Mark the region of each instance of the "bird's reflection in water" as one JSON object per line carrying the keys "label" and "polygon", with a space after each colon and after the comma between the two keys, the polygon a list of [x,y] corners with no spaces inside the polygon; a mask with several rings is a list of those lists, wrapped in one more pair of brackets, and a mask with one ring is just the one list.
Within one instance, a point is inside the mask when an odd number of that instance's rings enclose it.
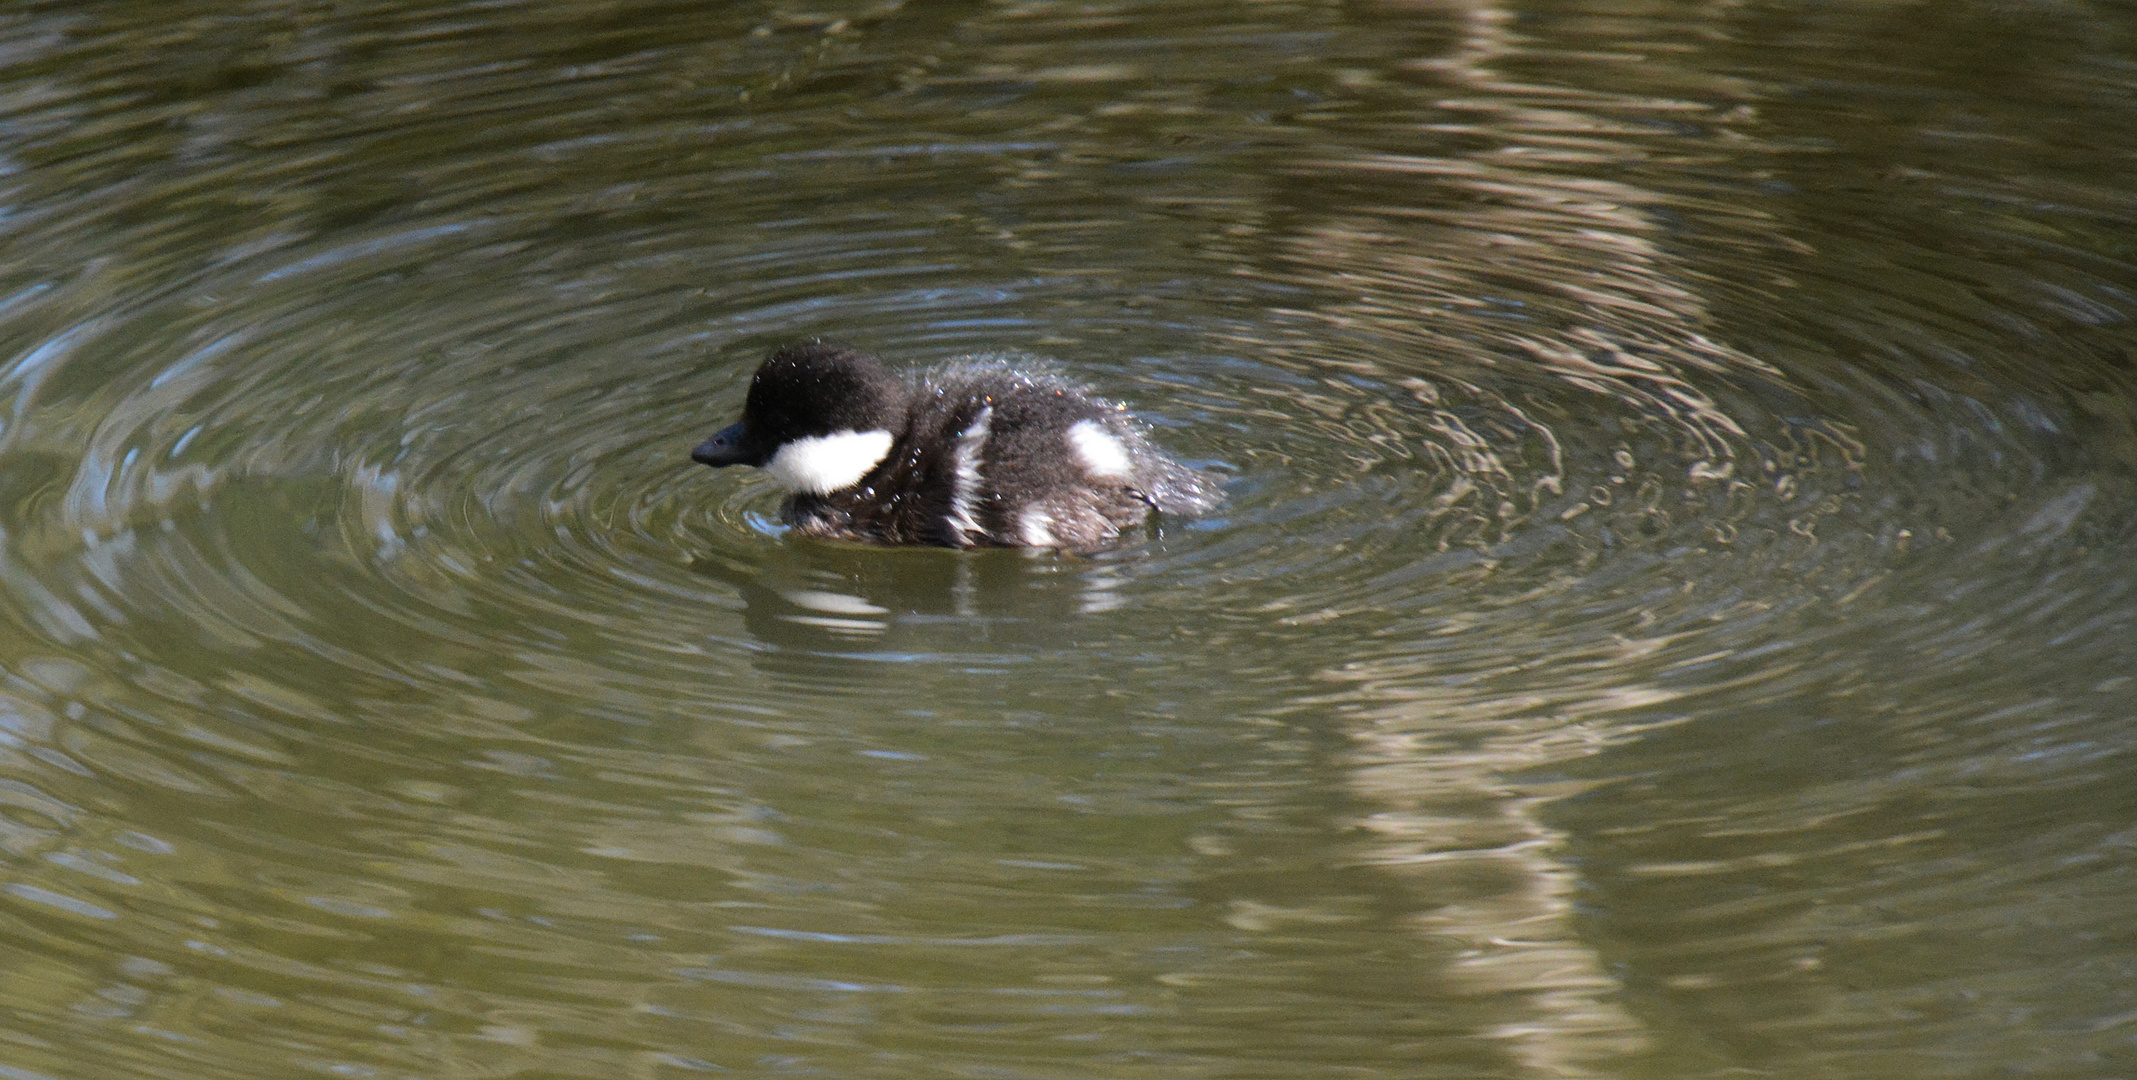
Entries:
{"label": "bird's reflection in water", "polygon": [[1111,611],[1123,605],[1124,562],[1135,558],[1132,549],[1081,556],[1026,550],[953,551],[928,548],[891,548],[813,541],[788,541],[747,562],[716,555],[699,558],[692,568],[732,585],[745,605],[744,625],[757,651],[757,666],[768,675],[807,684],[870,680],[869,665],[826,663],[827,658],[884,662],[949,660],[990,665],[1021,664],[1060,646],[1080,618]]}

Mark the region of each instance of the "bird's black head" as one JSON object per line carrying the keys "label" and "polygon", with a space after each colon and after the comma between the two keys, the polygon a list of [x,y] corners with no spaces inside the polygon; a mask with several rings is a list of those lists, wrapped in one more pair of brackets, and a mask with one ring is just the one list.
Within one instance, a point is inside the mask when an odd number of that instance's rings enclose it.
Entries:
{"label": "bird's black head", "polygon": [[[859,441],[861,447],[885,446],[903,426],[910,390],[875,357],[844,346],[814,343],[782,347],[763,363],[753,377],[740,422],[719,431],[692,451],[693,460],[716,468],[731,465],[772,466],[786,447],[848,435],[882,436]],[[795,489],[821,489],[828,477],[848,471],[843,464],[836,470],[804,469],[794,477],[780,477]],[[797,456],[797,460],[819,461],[820,454]],[[852,440],[831,444],[846,448]]]}

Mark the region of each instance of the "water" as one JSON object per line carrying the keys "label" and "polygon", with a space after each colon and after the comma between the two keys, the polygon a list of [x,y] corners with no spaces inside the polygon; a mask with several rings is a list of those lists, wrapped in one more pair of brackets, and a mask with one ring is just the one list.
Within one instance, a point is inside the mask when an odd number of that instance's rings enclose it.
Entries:
{"label": "water", "polygon": [[[331,1077],[1325,1077],[2128,1077],[2137,1066],[2137,632],[2137,299],[2127,147],[2137,143],[2131,14],[2089,5],[1195,4],[573,3],[14,5],[0,34],[0,1076]],[[1172,452],[1232,476],[1227,509],[1095,558],[866,550],[784,540],[762,478],[687,464],[768,347],[821,335],[916,365],[979,351],[1043,354],[1141,413]]]}

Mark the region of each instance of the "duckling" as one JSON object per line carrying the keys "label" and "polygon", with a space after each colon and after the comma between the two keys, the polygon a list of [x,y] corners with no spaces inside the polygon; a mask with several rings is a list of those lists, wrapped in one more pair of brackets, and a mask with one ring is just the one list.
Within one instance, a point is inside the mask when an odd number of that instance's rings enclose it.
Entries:
{"label": "duckling", "polygon": [[1103,547],[1156,512],[1190,516],[1206,512],[1223,501],[1219,478],[1173,461],[1154,448],[1124,409],[1051,372],[996,360],[965,360],[902,378],[872,355],[838,345],[813,343],[781,347],[763,363],[753,377],[740,422],[719,431],[692,451],[692,460],[713,467],[747,465],[763,469],[788,492],[784,519],[801,535],[893,545],[928,545],[954,548],[1023,547],[1086,551]]}

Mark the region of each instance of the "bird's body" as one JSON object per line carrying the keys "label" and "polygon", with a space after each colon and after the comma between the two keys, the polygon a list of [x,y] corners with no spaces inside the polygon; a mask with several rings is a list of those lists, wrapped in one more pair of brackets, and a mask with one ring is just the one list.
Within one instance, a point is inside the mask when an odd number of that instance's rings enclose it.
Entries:
{"label": "bird's body", "polygon": [[996,361],[963,361],[902,380],[866,354],[836,346],[814,344],[782,348],[763,364],[753,380],[742,421],[699,445],[692,458],[707,465],[751,464],[764,468],[789,491],[786,520],[803,535],[886,544],[972,547],[1099,548],[1143,522],[1152,511],[1190,515],[1210,510],[1222,499],[1216,477],[1171,461],[1153,448],[1127,413],[1053,373]]}

